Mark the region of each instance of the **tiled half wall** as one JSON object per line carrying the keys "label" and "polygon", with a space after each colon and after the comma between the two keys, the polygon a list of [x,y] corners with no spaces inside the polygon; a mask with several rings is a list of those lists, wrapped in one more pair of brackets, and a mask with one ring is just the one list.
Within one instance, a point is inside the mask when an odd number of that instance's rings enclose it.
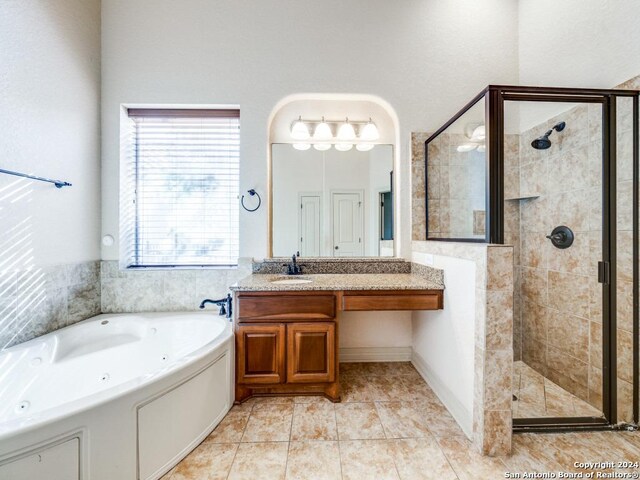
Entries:
{"label": "tiled half wall", "polygon": [[[473,443],[478,451],[486,455],[505,455],[511,452],[512,421],[511,402],[512,371],[513,275],[513,250],[511,246],[466,243],[413,241],[412,246],[412,257],[415,262],[426,262],[429,257],[434,267],[444,268],[445,293],[445,310],[437,312],[414,312],[414,362],[447,407],[467,431],[470,416]],[[448,338],[447,353],[454,356],[444,363],[439,355],[433,356],[431,352],[437,350],[442,338]],[[474,274],[461,277],[454,263],[462,260],[472,264]],[[469,382],[473,382],[472,388],[458,388]],[[472,337],[465,341],[467,331],[472,331]],[[467,301],[476,298],[471,306]]]}

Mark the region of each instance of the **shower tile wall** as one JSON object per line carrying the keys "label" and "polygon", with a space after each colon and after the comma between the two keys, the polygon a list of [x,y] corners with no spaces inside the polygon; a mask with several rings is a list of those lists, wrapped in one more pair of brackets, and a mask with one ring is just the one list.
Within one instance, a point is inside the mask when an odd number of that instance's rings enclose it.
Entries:
{"label": "shower tile wall", "polygon": [[[429,163],[427,192],[429,204],[429,236],[445,238],[466,238],[474,236],[483,237],[485,233],[484,219],[485,215],[485,182],[481,177],[484,173],[485,165],[484,161],[485,153],[476,151],[457,152],[458,146],[469,142],[464,134],[442,133],[428,145]],[[425,227],[424,194],[425,170],[424,157],[418,155],[417,162],[414,155],[412,170],[414,191],[423,198],[413,196],[413,240],[425,240]],[[413,133],[413,151],[424,152],[424,145],[416,145],[419,140],[423,144],[428,135]]]}
{"label": "shower tile wall", "polygon": [[21,270],[0,272],[0,349],[24,342],[58,329],[96,315],[100,313],[100,266],[98,261],[58,265],[48,267],[34,267]]}
{"label": "shower tile wall", "polygon": [[[506,160],[507,182],[515,197],[538,196],[534,198],[505,202],[509,229],[506,240],[520,246],[516,258],[516,307],[520,320],[514,329],[515,359],[520,359],[549,379],[597,408],[602,408],[601,373],[601,333],[602,327],[601,286],[597,282],[597,263],[601,258],[601,180],[600,175],[601,147],[601,106],[580,105],[522,133],[520,137],[518,167]],[[570,249],[556,249],[546,237],[557,225],[567,225],[575,232],[575,241]],[[552,146],[547,150],[534,150],[529,143],[560,121],[567,121],[565,130],[552,136]],[[519,176],[518,195],[515,183],[516,167]],[[513,139],[505,151],[514,152]],[[513,233],[519,230],[519,237]]]}

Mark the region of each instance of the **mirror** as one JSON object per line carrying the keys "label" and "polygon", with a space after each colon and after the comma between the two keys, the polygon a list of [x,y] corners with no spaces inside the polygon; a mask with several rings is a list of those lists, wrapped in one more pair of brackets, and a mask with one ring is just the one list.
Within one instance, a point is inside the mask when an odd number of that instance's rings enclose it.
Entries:
{"label": "mirror", "polygon": [[313,148],[303,151],[297,150],[290,144],[272,144],[272,253],[274,257],[289,256],[298,251],[302,257],[373,257],[394,255],[393,236],[393,145],[377,145],[370,151],[362,152],[355,149],[343,152],[334,149],[319,151]]}

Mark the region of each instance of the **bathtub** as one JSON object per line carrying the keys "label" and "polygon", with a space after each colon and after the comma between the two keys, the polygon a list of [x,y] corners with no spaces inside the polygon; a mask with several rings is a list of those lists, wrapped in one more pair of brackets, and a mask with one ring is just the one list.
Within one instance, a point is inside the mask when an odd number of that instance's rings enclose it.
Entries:
{"label": "bathtub", "polygon": [[51,480],[111,480],[158,479],[176,464],[210,433],[225,415],[233,403],[233,332],[228,319],[204,313],[104,314],[0,352],[0,480],[46,479]]}

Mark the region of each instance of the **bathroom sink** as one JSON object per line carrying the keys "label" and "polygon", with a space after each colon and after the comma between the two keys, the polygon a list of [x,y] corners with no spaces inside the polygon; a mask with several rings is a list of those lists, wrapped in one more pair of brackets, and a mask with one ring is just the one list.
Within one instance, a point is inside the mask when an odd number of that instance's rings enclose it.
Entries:
{"label": "bathroom sink", "polygon": [[280,285],[292,285],[305,284],[312,283],[312,279],[302,278],[283,278],[281,279],[273,280],[269,283]]}

